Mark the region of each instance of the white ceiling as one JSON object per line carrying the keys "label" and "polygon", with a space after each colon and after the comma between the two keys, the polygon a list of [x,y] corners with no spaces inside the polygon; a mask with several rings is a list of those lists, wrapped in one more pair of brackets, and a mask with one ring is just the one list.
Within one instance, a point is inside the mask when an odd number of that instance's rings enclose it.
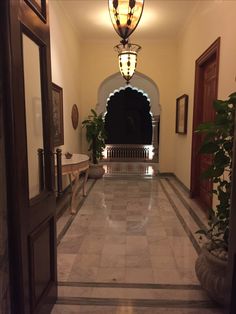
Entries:
{"label": "white ceiling", "polygon": [[[192,14],[199,0],[145,0],[145,3],[142,17],[133,37],[136,39],[155,39],[174,38],[185,25]],[[69,18],[76,28],[79,35],[82,39],[102,40],[119,38],[115,32],[111,23],[108,11],[108,0],[60,0],[58,1]]]}

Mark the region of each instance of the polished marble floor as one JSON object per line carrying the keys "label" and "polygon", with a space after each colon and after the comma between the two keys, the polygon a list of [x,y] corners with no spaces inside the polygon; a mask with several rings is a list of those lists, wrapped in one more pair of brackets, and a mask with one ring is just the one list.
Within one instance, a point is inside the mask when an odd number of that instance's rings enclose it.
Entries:
{"label": "polished marble floor", "polygon": [[189,199],[186,192],[173,177],[163,177],[155,176],[145,177],[132,175],[127,177],[108,176],[100,180],[88,182],[88,195],[85,200],[78,196],[78,213],[72,217],[62,218],[65,222],[59,222],[60,228],[58,235],[58,268],[59,296],[58,303],[54,308],[52,313],[122,313],[137,314],[141,313],[206,314],[212,313],[217,314],[222,313],[201,288],[195,274],[194,265],[200,248],[199,239],[194,232],[206,224],[206,216],[193,201]]}
{"label": "polished marble floor", "polygon": [[138,162],[104,162],[105,176],[105,177],[124,176],[131,176],[135,175],[142,176],[153,176],[157,175],[158,169],[158,163]]}

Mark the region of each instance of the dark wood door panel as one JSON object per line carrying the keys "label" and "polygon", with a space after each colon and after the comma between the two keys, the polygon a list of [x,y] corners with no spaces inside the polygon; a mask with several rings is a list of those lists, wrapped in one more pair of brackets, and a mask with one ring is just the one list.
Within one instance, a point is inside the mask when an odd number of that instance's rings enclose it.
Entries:
{"label": "dark wood door panel", "polygon": [[208,192],[212,190],[212,182],[207,180],[203,180],[200,178],[201,174],[212,164],[212,156],[199,154],[199,150],[203,140],[203,135],[196,134],[195,130],[200,123],[214,120],[215,112],[213,106],[213,102],[217,97],[219,63],[220,37],[196,60],[195,81],[194,108],[193,121],[192,151],[191,176],[191,184],[190,195],[196,198],[207,208],[212,208],[212,193]]}
{"label": "dark wood door panel", "polygon": [[[46,1],[42,0],[15,0],[13,1],[4,1],[0,14],[4,19],[5,36],[2,44],[5,54],[4,86],[6,87],[5,106],[5,116],[7,139],[7,154],[8,200],[10,211],[9,216],[11,277],[12,313],[23,314],[31,314],[38,313],[49,314],[57,296],[56,243],[55,207],[54,182],[54,161],[52,153],[53,149],[52,121],[51,82],[50,47],[48,16]],[[41,99],[42,145],[38,146],[32,150],[29,140],[33,140],[33,131],[27,130],[27,123],[30,121],[27,110],[34,106],[34,94]],[[42,148],[45,153],[43,157],[44,161],[40,177],[44,177],[45,185],[40,184],[36,176],[36,192],[30,195],[30,183],[33,177],[30,172],[30,159],[33,155],[33,161],[31,169],[38,167],[37,148]],[[34,76],[29,75],[30,63],[33,59],[33,54],[30,54],[31,48],[36,51],[37,61],[32,63],[33,72],[36,62],[38,65],[38,81],[39,87],[36,94],[34,92],[36,84]],[[41,11],[44,18],[38,14],[36,10]],[[29,93],[30,87],[33,92]]]}
{"label": "dark wood door panel", "polygon": [[[203,81],[202,90],[203,94],[202,103],[202,117],[200,122],[208,122],[213,120],[215,116],[215,112],[213,106],[213,102],[216,98],[217,75],[216,70],[216,56],[217,55],[213,54],[209,61],[204,64],[203,69]],[[208,180],[199,179],[199,196],[200,200],[203,204],[209,208],[213,207],[212,206],[212,193],[210,192],[212,189],[212,182]],[[200,158],[199,169],[199,174],[205,172],[212,163],[212,155],[200,155],[199,158]],[[205,137],[200,135],[201,140],[200,145]]]}
{"label": "dark wood door panel", "polygon": [[29,236],[29,253],[30,267],[31,289],[32,290],[31,297],[31,309],[33,313],[38,306],[50,287],[54,284],[55,278],[55,255],[54,257],[55,247],[54,239],[55,231],[55,220],[53,216],[49,217],[34,230]]}
{"label": "dark wood door panel", "polygon": [[47,23],[47,12],[46,8],[47,8],[46,0],[25,0],[26,4],[32,9],[44,23]]}

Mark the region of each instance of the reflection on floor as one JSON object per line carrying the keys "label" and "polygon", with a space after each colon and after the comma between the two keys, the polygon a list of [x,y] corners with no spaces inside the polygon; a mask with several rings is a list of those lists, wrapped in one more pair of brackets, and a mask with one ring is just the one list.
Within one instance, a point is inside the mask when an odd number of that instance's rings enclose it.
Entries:
{"label": "reflection on floor", "polygon": [[105,175],[105,177],[112,176],[120,176],[125,175],[129,176],[134,175],[149,176],[153,176],[157,175],[158,168],[158,164],[156,163],[152,163],[132,162],[110,162],[108,163],[104,163]]}
{"label": "reflection on floor", "polygon": [[58,255],[59,300],[52,313],[67,313],[140,314],[161,314],[165,313],[182,314],[218,314],[223,312],[208,297],[201,288],[195,275],[194,266],[196,258],[200,248],[195,231],[204,225],[205,216],[193,201],[189,200],[186,193],[173,177],[152,177],[146,178],[135,176],[120,177],[114,176],[95,181],[90,181],[90,192],[86,199],[80,202],[78,214],[70,219],[69,228],[66,233],[62,228],[59,236]]}

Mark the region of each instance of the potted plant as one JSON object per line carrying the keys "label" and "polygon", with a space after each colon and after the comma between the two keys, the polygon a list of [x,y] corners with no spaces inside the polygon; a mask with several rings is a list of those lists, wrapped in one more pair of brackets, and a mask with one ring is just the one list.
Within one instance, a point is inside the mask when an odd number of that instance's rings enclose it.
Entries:
{"label": "potted plant", "polygon": [[102,157],[102,154],[105,147],[105,139],[106,137],[105,132],[104,121],[102,115],[102,113],[98,115],[95,110],[91,109],[91,115],[89,115],[87,119],[82,122],[83,127],[87,128],[86,129],[86,137],[89,144],[89,146],[88,150],[91,151],[91,157],[92,163],[90,164],[89,173],[89,177],[97,179],[102,177],[105,171],[103,167],[100,163],[99,165],[99,161]]}
{"label": "potted plant", "polygon": [[200,154],[210,154],[212,157],[212,163],[202,175],[203,179],[213,180],[213,188],[212,193],[216,196],[217,200],[215,208],[209,210],[209,215],[208,228],[205,230],[200,230],[196,232],[205,236],[207,240],[196,262],[195,268],[197,276],[202,286],[214,300],[221,304],[225,304],[226,284],[225,280],[228,255],[229,226],[231,186],[232,166],[233,142],[236,99],[236,92],[230,95],[228,100],[216,100],[213,104],[216,114],[214,122],[201,123],[195,131],[204,134],[204,139],[200,149]]}

